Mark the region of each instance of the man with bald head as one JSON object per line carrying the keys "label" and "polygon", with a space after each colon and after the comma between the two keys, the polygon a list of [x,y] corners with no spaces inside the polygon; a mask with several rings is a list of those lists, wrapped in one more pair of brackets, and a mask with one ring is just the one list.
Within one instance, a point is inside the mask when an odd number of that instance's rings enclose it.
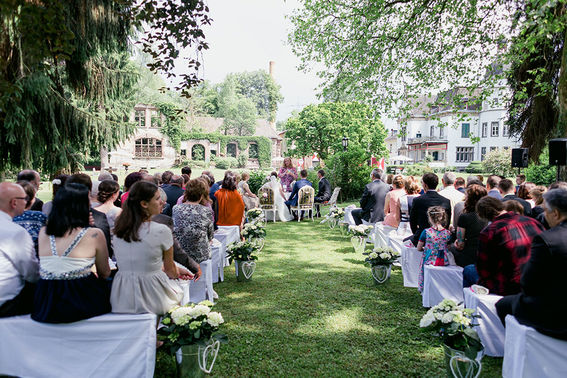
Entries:
{"label": "man with bald head", "polygon": [[39,276],[38,270],[39,266],[31,237],[25,229],[12,221],[14,217],[23,213],[27,200],[26,193],[20,185],[3,181],[0,185],[0,317],[5,317],[26,314],[31,312],[33,304],[33,298],[35,287],[34,283],[38,280]]}
{"label": "man with bald head", "polygon": [[[41,184],[41,180],[40,176],[38,172],[34,170],[22,170],[17,176],[17,181],[27,181],[31,183],[34,187],[36,192],[37,193]],[[44,203],[36,196],[35,200],[30,209],[34,211],[41,211]]]}

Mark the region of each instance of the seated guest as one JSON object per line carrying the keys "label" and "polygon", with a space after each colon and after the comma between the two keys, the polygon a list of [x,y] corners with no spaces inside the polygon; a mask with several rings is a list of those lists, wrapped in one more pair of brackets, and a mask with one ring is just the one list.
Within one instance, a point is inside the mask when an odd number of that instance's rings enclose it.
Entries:
{"label": "seated guest", "polygon": [[328,180],[325,178],[325,170],[321,169],[316,173],[319,179],[318,188],[318,192],[314,198],[314,202],[316,207],[316,217],[321,217],[320,210],[320,204],[329,201],[332,195],[331,190],[331,186]]}
{"label": "seated guest", "polygon": [[[40,322],[51,323],[67,323],[89,318],[110,312],[110,284],[106,279],[110,274],[105,236],[100,229],[89,227],[89,191],[86,186],[76,183],[68,183],[57,192],[46,227],[41,230],[39,238],[40,277],[34,299],[34,309],[30,318]],[[96,267],[96,277],[91,270],[92,266]]]}
{"label": "seated guest", "polygon": [[504,203],[504,207],[505,211],[514,213],[520,215],[524,215],[524,209],[523,207],[518,201],[514,200],[510,200],[505,202]]}
{"label": "seated guest", "polygon": [[[465,179],[462,177],[457,177],[454,184],[455,189],[464,194],[465,194],[466,189],[465,188]],[[467,181],[468,181],[470,177],[470,175],[468,179],[467,177]],[[479,180],[477,179],[475,175],[475,179]],[[467,185],[468,187],[468,182]]]}
{"label": "seated guest", "polygon": [[[41,184],[41,180],[40,176],[38,172],[34,170],[24,170],[19,172],[17,176],[17,181],[27,181],[31,183],[34,187],[36,192],[38,192]],[[30,209],[30,210],[35,211],[42,211],[43,203],[40,199],[36,197]]]}
{"label": "seated guest", "polygon": [[476,205],[480,199],[486,196],[487,192],[485,188],[479,185],[473,184],[467,188],[463,212],[458,219],[457,223],[456,240],[453,247],[449,248],[453,254],[457,265],[463,267],[476,263],[480,232],[487,225],[486,221],[480,218],[476,212]]}
{"label": "seated guest", "polygon": [[527,177],[523,174],[518,174],[516,177],[516,185],[514,191],[514,192],[517,196],[519,189],[519,187],[525,182],[526,178]]}
{"label": "seated guest", "polygon": [[[491,223],[480,232],[479,239],[479,245],[477,257],[476,272],[478,276],[476,283],[489,289],[491,294],[504,295],[517,294],[520,290],[520,277],[523,266],[529,259],[533,238],[543,232],[543,226],[534,219],[512,213],[505,210],[502,202],[494,198],[486,196],[478,201],[476,209],[479,216]],[[474,273],[469,264],[463,273],[464,285],[474,280]]]}
{"label": "seated guest", "polygon": [[524,182],[523,184],[519,186],[517,193],[518,197],[525,200],[529,203],[532,208],[536,205],[530,194],[530,191],[536,187],[536,185],[532,182]]}
{"label": "seated guest", "polygon": [[514,200],[519,202],[523,207],[525,216],[531,216],[531,205],[525,200],[520,198],[514,194],[514,186],[511,180],[507,179],[502,179],[499,184],[499,189],[502,196],[502,201],[505,202],[510,200]]}
{"label": "seated guest", "polygon": [[122,211],[122,209],[114,205],[114,203],[118,197],[120,193],[119,192],[120,187],[117,181],[111,180],[104,180],[99,184],[97,196],[97,201],[101,204],[95,208],[95,209],[105,214],[108,222],[111,233],[113,232],[115,221]]}
{"label": "seated guest", "polygon": [[499,176],[495,175],[490,175],[487,180],[487,184],[488,196],[501,200],[502,196],[498,188],[501,179]]}
{"label": "seated guest", "polygon": [[116,219],[114,242],[117,264],[119,269],[112,283],[111,299],[112,311],[116,313],[152,313],[160,315],[165,313],[173,307],[178,305],[183,295],[183,291],[175,279],[181,278],[186,279],[190,276],[188,270],[177,268],[173,259],[173,239],[171,230],[165,225],[154,222],[150,219],[161,212],[163,205],[158,188],[155,184],[144,181],[138,181],[131,187],[129,196],[123,207],[123,213]]}
{"label": "seated guest", "polygon": [[406,177],[404,188],[405,186],[405,194],[401,196],[399,200],[400,204],[400,223],[398,227],[398,234],[404,235],[411,232],[410,221],[410,213],[413,202],[414,199],[419,196],[420,187],[413,176]]}
{"label": "seated guest", "polygon": [[400,198],[406,194],[404,187],[405,183],[403,177],[400,175],[398,175],[393,178],[392,183],[392,190],[386,194],[385,200],[385,204],[384,208],[385,216],[383,223],[385,226],[389,226],[397,229],[399,225],[401,213],[400,208]]}
{"label": "seated guest", "polygon": [[213,219],[212,214],[210,209],[200,204],[204,200],[208,198],[209,187],[202,178],[198,178],[189,181],[185,191],[183,203],[175,206],[173,210],[174,236],[179,242],[182,249],[193,259],[198,263],[210,259],[211,255],[210,245],[214,236]]}
{"label": "seated guest", "polygon": [[163,172],[161,176],[161,181],[162,183],[161,188],[165,189],[168,185],[169,186],[171,178],[175,175],[174,174],[172,171],[166,170],[168,171]]}
{"label": "seated guest", "polygon": [[[68,178],[68,175],[63,174],[55,177],[52,181],[52,198],[54,198],[58,189],[64,186],[67,178]],[[49,201],[43,204],[41,212],[42,211],[48,217],[52,207],[52,201]]]}
{"label": "seated guest", "polygon": [[217,201],[218,211],[217,226],[237,226],[242,227],[244,218],[244,203],[240,194],[236,189],[236,177],[232,171],[226,171],[221,188],[214,193]]}
{"label": "seated guest", "polygon": [[374,169],[371,173],[371,182],[365,186],[360,202],[361,209],[352,210],[352,215],[355,222],[358,225],[362,224],[362,219],[373,224],[384,220],[384,212],[385,198],[390,189],[389,185],[384,182],[381,178],[384,172],[380,169]]}
{"label": "seated guest", "polygon": [[451,219],[451,204],[450,200],[442,196],[435,190],[438,184],[439,180],[437,175],[433,173],[427,173],[423,175],[422,179],[424,194],[414,199],[410,214],[410,225],[414,235],[412,241],[416,247],[423,230],[429,227],[429,221],[427,215],[428,208],[434,206],[441,206],[446,209],[448,219]]}
{"label": "seated guest", "polygon": [[520,283],[521,293],[514,295],[506,296],[496,303],[497,312],[503,323],[506,315],[511,314],[522,324],[533,327],[538,331],[549,336],[567,341],[567,325],[565,321],[565,314],[567,310],[567,302],[560,298],[564,298],[566,287],[565,273],[567,269],[567,190],[555,189],[543,194],[545,205],[545,216],[551,228],[535,237],[532,244],[530,258],[523,268]]}
{"label": "seated guest", "polygon": [[192,169],[188,166],[184,166],[183,168],[182,166],[181,172],[182,176],[185,175],[189,176],[189,181],[192,173]]}
{"label": "seated guest", "polygon": [[[182,189],[185,190],[185,187],[190,180],[190,175],[184,174],[181,175],[183,179],[183,184]],[[180,199],[182,197],[181,195]]]}
{"label": "seated guest", "polygon": [[132,172],[126,176],[124,183],[124,192],[121,196],[121,203],[123,203],[127,200],[129,193],[130,188],[134,185],[133,184],[143,179],[144,175],[142,173],[138,172]]}
{"label": "seated guest", "polygon": [[[297,206],[298,202],[299,189],[305,186],[309,186],[312,187],[312,183],[307,179],[307,170],[301,170],[300,175],[301,179],[295,182],[288,200],[285,201],[286,206],[287,204],[288,210],[292,206]],[[297,216],[300,217],[299,213]]]}
{"label": "seated guest", "polygon": [[249,210],[253,208],[257,208],[259,205],[259,201],[257,195],[251,192],[248,184],[248,180],[250,179],[250,174],[246,172],[242,172],[241,180],[238,184],[238,187],[241,193],[243,200],[245,204],[246,210]]}
{"label": "seated guest", "polygon": [[[451,208],[451,213],[449,214],[454,214],[454,209],[456,204],[463,201],[465,196],[464,193],[457,190],[454,185],[456,178],[455,173],[451,172],[445,172],[443,176],[442,181],[444,188],[438,192],[442,196],[450,200]],[[454,226],[453,219],[449,218],[451,226]]]}
{"label": "seated guest", "polygon": [[[465,205],[465,201],[461,201],[456,203],[453,209],[453,227],[457,227],[459,217],[463,212]],[[467,179],[467,188],[471,186],[472,185],[478,185],[484,187],[480,181],[481,180],[478,180],[477,176],[469,176]]]}
{"label": "seated guest", "polygon": [[12,221],[13,217],[23,214],[27,202],[26,193],[21,186],[13,183],[4,182],[0,184],[0,318],[25,314],[32,312],[35,283],[39,279],[38,262],[31,237],[25,229]]}
{"label": "seated guest", "polygon": [[543,204],[543,195],[547,190],[548,189],[544,186],[537,186],[530,191],[530,195],[534,202],[534,207],[532,207],[532,217],[537,220],[539,216],[544,213]]}
{"label": "seated guest", "polygon": [[34,202],[36,191],[34,186],[30,183],[26,181],[20,181],[16,182],[24,189],[27,198],[25,210],[22,214],[13,218],[13,221],[23,227],[30,235],[34,243],[34,249],[37,255],[38,238],[39,232],[43,226],[45,226],[47,219],[46,215],[40,211],[31,210],[31,207]]}
{"label": "seated guest", "polygon": [[179,198],[183,196],[184,192],[182,188],[184,181],[182,176],[177,175],[173,175],[170,180],[168,185],[162,188],[167,196],[167,202],[172,209],[176,205]]}

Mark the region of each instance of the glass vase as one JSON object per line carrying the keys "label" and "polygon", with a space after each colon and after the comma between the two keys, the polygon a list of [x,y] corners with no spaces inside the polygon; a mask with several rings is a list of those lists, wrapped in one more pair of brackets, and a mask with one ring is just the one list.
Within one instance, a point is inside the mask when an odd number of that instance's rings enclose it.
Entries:
{"label": "glass vase", "polygon": [[382,284],[386,282],[390,277],[391,271],[391,264],[386,264],[388,265],[375,265],[371,267],[371,269],[372,275],[376,284]]}
{"label": "glass vase", "polygon": [[364,252],[366,244],[366,237],[362,236],[352,236],[351,239],[351,243],[353,246],[354,250],[356,253],[360,253]]}
{"label": "glass vase", "polygon": [[464,351],[457,350],[445,344],[443,344],[447,377],[464,378],[477,378],[480,374],[482,366],[481,361],[484,355],[484,351],[482,350],[478,352],[476,357],[472,359],[466,356]]}
{"label": "glass vase", "polygon": [[253,237],[249,239],[250,243],[256,247],[257,247],[257,252],[260,252],[263,248],[265,244],[265,238]]}
{"label": "glass vase", "polygon": [[199,365],[199,351],[200,347],[196,344],[192,344],[188,345],[185,345],[180,348],[176,355],[177,361],[177,378],[191,378],[204,377],[204,373],[201,369]]}
{"label": "glass vase", "polygon": [[249,261],[235,260],[235,267],[236,277],[238,282],[246,282],[251,281],[254,272],[257,264],[253,261]]}
{"label": "glass vase", "polygon": [[348,230],[349,224],[345,221],[342,221],[338,222],[338,228],[341,234],[342,235],[344,236],[348,234]]}

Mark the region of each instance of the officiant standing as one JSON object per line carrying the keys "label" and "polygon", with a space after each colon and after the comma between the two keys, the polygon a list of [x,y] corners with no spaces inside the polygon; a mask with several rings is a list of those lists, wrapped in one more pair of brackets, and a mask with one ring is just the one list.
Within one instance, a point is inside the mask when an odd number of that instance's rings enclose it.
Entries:
{"label": "officiant standing", "polygon": [[292,183],[296,180],[298,175],[296,170],[292,164],[291,158],[286,157],[283,162],[283,166],[280,168],[278,176],[279,176],[284,192],[292,192]]}
{"label": "officiant standing", "polygon": [[318,188],[318,192],[314,199],[316,210],[316,217],[321,217],[320,210],[320,204],[330,200],[331,196],[331,186],[329,182],[325,177],[325,172],[322,168],[316,173],[319,179]]}

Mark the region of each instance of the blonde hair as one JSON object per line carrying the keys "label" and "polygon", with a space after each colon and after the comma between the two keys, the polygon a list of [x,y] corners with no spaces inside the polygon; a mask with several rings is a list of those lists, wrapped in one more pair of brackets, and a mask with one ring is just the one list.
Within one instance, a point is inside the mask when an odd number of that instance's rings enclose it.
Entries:
{"label": "blonde hair", "polygon": [[448,218],[446,210],[443,207],[439,206],[433,206],[429,208],[428,207],[427,213],[428,219],[431,226],[440,225],[444,227],[446,227]]}

